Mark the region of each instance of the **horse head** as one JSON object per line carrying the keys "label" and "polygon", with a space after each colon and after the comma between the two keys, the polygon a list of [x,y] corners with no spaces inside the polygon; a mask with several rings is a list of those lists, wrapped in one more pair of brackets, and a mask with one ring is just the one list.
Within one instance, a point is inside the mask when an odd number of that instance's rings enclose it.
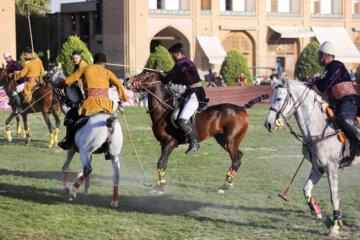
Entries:
{"label": "horse head", "polygon": [[10,79],[9,74],[9,73],[6,69],[2,68],[0,68],[0,86],[4,86],[8,84]]}
{"label": "horse head", "polygon": [[59,82],[65,79],[65,76],[62,69],[61,64],[60,62],[59,65],[54,67],[50,70],[44,75],[44,79],[46,82],[47,83],[54,86]]}
{"label": "horse head", "polygon": [[159,83],[161,83],[159,73],[156,71],[146,71],[146,70],[141,73],[127,78],[126,78],[124,82],[123,83],[126,88],[135,92],[140,91],[138,92],[147,91],[151,91],[151,88]]}
{"label": "horse head", "polygon": [[[311,89],[305,87],[303,83],[293,80],[286,78],[286,76],[282,76],[279,80],[274,82],[274,93],[271,101],[271,105],[265,123],[265,127],[271,132],[278,129],[282,127],[284,123],[288,122],[297,109],[301,104],[305,97]],[[302,86],[302,89],[306,89],[301,91],[300,96],[294,96],[299,95],[291,92],[292,86]]]}

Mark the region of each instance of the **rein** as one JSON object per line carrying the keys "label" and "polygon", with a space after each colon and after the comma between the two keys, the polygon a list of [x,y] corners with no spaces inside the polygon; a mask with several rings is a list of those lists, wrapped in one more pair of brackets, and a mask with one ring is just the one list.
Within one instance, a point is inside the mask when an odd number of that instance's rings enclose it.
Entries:
{"label": "rein", "polygon": [[[152,91],[147,89],[144,85],[154,85],[150,87],[150,89],[154,86],[158,85],[158,83],[162,84],[162,82],[160,81],[152,81],[149,83],[141,83],[140,80],[135,79],[136,83],[134,81],[133,85],[137,85],[137,86],[141,87],[141,90],[143,90],[150,94],[151,95],[159,101],[159,105],[155,106],[155,108],[162,105],[162,104],[171,109],[172,110],[174,110],[174,108],[166,103],[169,99],[166,99],[165,101],[161,99],[153,93],[152,92]],[[146,78],[147,79],[151,77],[153,80],[155,73],[151,73],[145,76]],[[147,110],[148,113],[152,111]],[[148,76],[149,75],[151,76]]]}
{"label": "rein", "polygon": [[[271,106],[270,111],[274,111],[277,113],[276,118],[276,126],[280,126],[285,123],[289,130],[284,129],[292,135],[305,146],[308,150],[310,158],[312,165],[316,171],[320,176],[324,173],[322,169],[321,171],[315,166],[312,154],[310,148],[314,145],[320,142],[328,139],[334,136],[337,136],[341,131],[336,130],[331,132],[325,133],[321,135],[311,135],[306,137],[312,139],[316,138],[316,139],[308,143],[303,140],[306,136],[305,135],[296,133],[289,122],[291,118],[302,104],[310,92],[310,88],[306,88],[306,89],[299,98],[295,101],[290,91],[288,84],[286,88],[288,94],[284,103],[280,110],[278,110],[272,107]],[[289,112],[286,115],[282,114],[290,100],[294,101],[294,103]],[[285,120],[283,122],[277,118],[280,116]],[[316,101],[322,104],[317,99]]]}

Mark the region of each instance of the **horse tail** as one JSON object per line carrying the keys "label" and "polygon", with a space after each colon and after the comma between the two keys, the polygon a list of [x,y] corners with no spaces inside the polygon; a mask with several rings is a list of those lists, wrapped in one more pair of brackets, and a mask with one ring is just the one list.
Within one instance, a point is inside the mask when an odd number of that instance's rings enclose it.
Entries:
{"label": "horse tail", "polygon": [[267,94],[263,94],[265,95],[262,95],[250,101],[246,104],[245,103],[245,108],[249,109],[250,108],[255,104],[262,101],[263,100],[268,99],[269,97],[269,95]]}
{"label": "horse tail", "polygon": [[114,128],[115,122],[117,120],[117,116],[116,114],[112,114],[106,121],[106,125],[108,128],[110,132],[112,132]]}

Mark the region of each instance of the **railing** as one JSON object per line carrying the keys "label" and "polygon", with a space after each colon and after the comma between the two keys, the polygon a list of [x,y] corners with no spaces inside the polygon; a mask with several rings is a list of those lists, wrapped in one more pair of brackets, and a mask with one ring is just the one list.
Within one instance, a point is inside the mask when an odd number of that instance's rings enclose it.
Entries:
{"label": "railing", "polygon": [[328,14],[322,13],[312,13],[311,16],[313,18],[326,18],[337,19],[341,19],[343,18],[343,14],[339,13],[326,13]]}
{"label": "railing", "polygon": [[301,13],[299,12],[267,12],[267,16],[270,17],[300,17],[301,15]]}
{"label": "railing", "polygon": [[212,11],[210,10],[201,10],[201,15],[208,16],[212,15]]}
{"label": "railing", "polygon": [[220,16],[256,16],[256,11],[220,11]]}
{"label": "railing", "polygon": [[149,9],[149,14],[158,15],[190,15],[190,10],[181,10],[165,9]]}

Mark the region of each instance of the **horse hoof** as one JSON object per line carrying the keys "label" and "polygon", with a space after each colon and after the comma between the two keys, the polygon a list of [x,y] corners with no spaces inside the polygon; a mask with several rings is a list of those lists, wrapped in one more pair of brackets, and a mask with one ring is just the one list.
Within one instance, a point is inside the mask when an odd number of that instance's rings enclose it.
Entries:
{"label": "horse hoof", "polygon": [[8,142],[10,142],[14,139],[11,137],[9,137],[7,138]]}
{"label": "horse hoof", "polygon": [[69,201],[73,201],[76,197],[76,192],[70,192],[69,195]]}
{"label": "horse hoof", "polygon": [[217,193],[220,194],[222,194],[226,192],[224,190],[220,188],[221,189],[218,189]]}
{"label": "horse hoof", "polygon": [[18,137],[21,136],[21,132],[18,132],[17,135]]}
{"label": "horse hoof", "polygon": [[327,215],[326,214],[322,214],[321,219],[328,229],[332,226],[332,222],[331,218]]}
{"label": "horse hoof", "polygon": [[224,193],[233,187],[233,185],[229,185],[225,184],[223,186],[218,189],[217,193],[219,194],[223,194]]}
{"label": "horse hoof", "polygon": [[113,199],[110,203],[110,206],[114,208],[117,208],[118,206],[118,201],[113,201]]}
{"label": "horse hoof", "polygon": [[328,235],[328,237],[332,237],[331,238],[339,236],[339,228],[334,226],[335,227],[332,227]]}
{"label": "horse hoof", "polygon": [[83,191],[84,196],[85,195],[89,195],[90,193],[88,189],[86,187]]}
{"label": "horse hoof", "polygon": [[52,148],[52,145],[48,145],[49,148]]}

